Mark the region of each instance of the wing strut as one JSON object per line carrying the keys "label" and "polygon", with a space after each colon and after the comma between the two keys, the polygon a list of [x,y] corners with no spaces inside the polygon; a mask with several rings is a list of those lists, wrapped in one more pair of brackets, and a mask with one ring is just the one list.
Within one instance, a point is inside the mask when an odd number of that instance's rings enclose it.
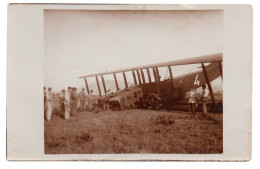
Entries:
{"label": "wing strut", "polygon": [[96,75],[96,80],[98,88],[99,94],[101,97],[101,92],[99,82],[98,77]]}
{"label": "wing strut", "polygon": [[150,72],[148,67],[147,69],[147,76],[148,74],[149,83],[151,83],[151,77]]}
{"label": "wing strut", "polygon": [[141,68],[141,72],[143,83],[144,85],[146,83],[144,73],[142,69]]}
{"label": "wing strut", "polygon": [[171,66],[168,66],[171,80],[172,86],[173,90],[174,88],[174,82],[172,70]]}
{"label": "wing strut", "polygon": [[142,85],[142,83],[139,71],[138,70],[137,68],[136,72],[137,70],[138,82],[139,80],[139,85]]}
{"label": "wing strut", "polygon": [[123,75],[125,84],[125,88],[128,88],[127,78],[126,77],[125,72],[123,72]]}
{"label": "wing strut", "polygon": [[216,101],[215,103],[215,99],[214,95],[210,81],[208,77],[208,75],[205,65],[202,63],[201,62],[203,70],[206,81],[209,89],[212,100],[214,105],[215,105]]}
{"label": "wing strut", "polygon": [[101,75],[102,82],[105,94],[107,93],[105,81],[103,75]]}
{"label": "wing strut", "polygon": [[219,62],[219,65],[221,77],[222,81],[223,81],[222,66],[222,64],[223,63]]}
{"label": "wing strut", "polygon": [[116,75],[117,74],[113,73],[116,87],[117,92],[119,89],[117,79]]}
{"label": "wing strut", "polygon": [[89,95],[89,89],[87,81],[86,77],[85,79],[84,77],[86,88]]}
{"label": "wing strut", "polygon": [[136,76],[134,71],[132,69],[132,73],[135,85],[137,85],[137,81]]}
{"label": "wing strut", "polygon": [[158,67],[156,67],[156,71],[157,75],[158,83],[160,82],[160,75]]}
{"label": "wing strut", "polygon": [[157,70],[158,70],[157,66],[156,68],[153,68],[153,72],[155,81],[157,85],[157,92],[160,93],[160,88],[158,74],[159,74]]}

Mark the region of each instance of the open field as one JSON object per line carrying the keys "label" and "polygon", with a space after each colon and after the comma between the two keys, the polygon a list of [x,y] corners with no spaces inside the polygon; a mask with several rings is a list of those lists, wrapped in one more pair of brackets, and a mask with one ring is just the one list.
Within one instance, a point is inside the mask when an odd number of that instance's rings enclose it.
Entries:
{"label": "open field", "polygon": [[105,111],[97,113],[89,112],[80,112],[77,116],[73,117],[66,121],[58,115],[54,114],[50,122],[45,121],[45,154],[62,154],[115,153],[222,153],[223,149],[223,139],[222,135],[223,129],[222,114],[210,114],[207,116],[203,116],[200,112],[193,116],[188,112],[172,111],[160,111],[132,109],[133,110],[115,111]]}

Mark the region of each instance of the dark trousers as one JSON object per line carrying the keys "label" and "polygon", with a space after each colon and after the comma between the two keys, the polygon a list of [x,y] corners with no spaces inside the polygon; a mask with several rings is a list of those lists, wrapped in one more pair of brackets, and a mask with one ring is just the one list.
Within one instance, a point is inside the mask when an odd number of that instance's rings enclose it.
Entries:
{"label": "dark trousers", "polygon": [[86,106],[86,100],[80,100],[80,111],[81,111],[85,110]]}
{"label": "dark trousers", "polygon": [[190,110],[194,116],[196,109],[195,111],[196,107],[196,104],[194,103],[190,103]]}
{"label": "dark trousers", "polygon": [[61,103],[60,101],[60,109],[61,113],[64,113],[65,112],[65,108],[63,100]]}
{"label": "dark trousers", "polygon": [[207,114],[207,98],[206,97],[202,97],[201,100],[202,107],[204,115],[205,114]]}
{"label": "dark trousers", "polygon": [[76,115],[77,111],[77,101],[72,101],[71,104],[71,115],[74,116]]}

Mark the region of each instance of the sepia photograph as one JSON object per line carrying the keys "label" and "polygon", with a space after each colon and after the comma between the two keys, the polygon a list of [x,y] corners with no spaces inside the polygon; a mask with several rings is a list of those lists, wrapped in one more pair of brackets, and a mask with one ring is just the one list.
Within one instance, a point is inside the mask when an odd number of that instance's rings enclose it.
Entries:
{"label": "sepia photograph", "polygon": [[25,161],[29,160],[50,161],[250,161],[252,154],[252,15],[252,5],[242,5],[142,4],[9,4],[7,15],[7,80],[6,89],[6,158],[10,161]]}
{"label": "sepia photograph", "polygon": [[223,10],[66,10],[44,9],[44,82],[43,89],[44,115],[42,119],[44,123],[44,154],[50,154],[204,154],[223,154],[223,69],[223,48],[224,14]]}

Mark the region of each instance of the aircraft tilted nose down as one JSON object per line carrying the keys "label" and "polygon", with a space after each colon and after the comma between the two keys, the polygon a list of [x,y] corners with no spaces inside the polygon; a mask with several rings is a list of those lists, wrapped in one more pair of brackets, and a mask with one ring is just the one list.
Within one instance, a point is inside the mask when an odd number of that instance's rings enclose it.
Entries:
{"label": "aircraft tilted nose down", "polygon": [[[89,89],[87,81],[87,78],[95,76],[99,93],[99,94],[103,103],[108,105],[109,108],[116,109],[123,109],[139,107],[146,108],[152,108],[159,109],[157,108],[172,109],[186,109],[185,102],[187,92],[190,91],[191,87],[196,89],[206,84],[208,87],[211,99],[208,103],[208,107],[211,107],[211,111],[222,111],[222,99],[216,99],[212,88],[211,82],[219,77],[223,80],[222,69],[223,53],[218,53],[209,55],[191,58],[160,63],[117,70],[100,73],[81,76],[85,81],[87,91],[89,94]],[[173,75],[172,67],[182,65],[189,65],[191,64],[200,64],[199,70],[175,77]],[[113,74],[117,91],[114,93],[107,94],[106,86],[104,76],[109,74]],[[162,67],[167,67],[169,71],[169,77],[161,81],[159,70]],[[118,85],[117,76],[115,76],[120,73],[123,74],[125,89],[120,90]],[[125,73],[126,72],[132,72],[134,86],[129,87]],[[98,76],[101,76],[102,82],[104,89],[104,95],[102,95],[98,78]],[[145,78],[145,71],[148,78],[147,82]],[[150,104],[156,105],[152,107]],[[204,64],[209,63],[208,66]],[[152,81],[152,74],[154,79]]]}

